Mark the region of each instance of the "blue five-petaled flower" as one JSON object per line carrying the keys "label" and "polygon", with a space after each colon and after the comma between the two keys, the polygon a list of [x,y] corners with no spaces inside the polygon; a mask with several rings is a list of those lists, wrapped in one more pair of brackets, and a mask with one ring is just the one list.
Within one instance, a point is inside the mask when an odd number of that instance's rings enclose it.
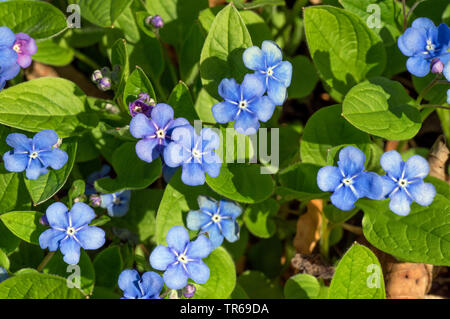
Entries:
{"label": "blue five-petaled flower", "polygon": [[101,202],[101,207],[106,208],[109,216],[114,217],[122,217],[128,212],[130,203],[131,191],[129,190],[124,190],[119,192],[108,194],[100,194]]}
{"label": "blue five-petaled flower", "polygon": [[3,160],[5,165],[5,169],[11,172],[21,172],[26,170],[26,176],[28,179],[35,180],[41,175],[48,173],[48,167],[55,169],[61,169],[66,163],[68,159],[67,153],[60,149],[52,146],[58,143],[58,136],[55,131],[48,129],[36,134],[32,139],[20,133],[12,133],[7,136],[6,143],[14,149],[3,155]]}
{"label": "blue five-petaled flower", "polygon": [[320,169],[317,175],[317,184],[322,191],[332,191],[331,202],[338,208],[345,211],[353,209],[355,207],[354,203],[360,198],[365,197],[372,199],[381,199],[383,188],[383,183],[381,177],[374,173],[364,171],[365,157],[364,153],[356,147],[351,146],[347,146],[340,151],[339,156],[338,167],[332,166],[326,166]]}
{"label": "blue five-petaled flower", "polygon": [[435,59],[439,59],[445,65],[450,59],[450,52],[448,51],[450,47],[450,29],[447,25],[443,23],[436,27],[431,19],[425,18],[418,18],[413,22],[411,27],[406,30],[405,33],[398,38],[398,47],[405,56],[409,57],[407,61],[407,68],[410,73],[421,78],[430,72],[430,66],[434,58]]}
{"label": "blue five-petaled flower", "polygon": [[159,103],[151,110],[151,119],[141,113],[137,114],[130,122],[130,133],[136,138],[141,139],[136,145],[136,153],[140,159],[147,162],[151,162],[157,158],[163,153],[164,149],[171,141],[171,134],[174,129],[181,126],[189,125],[189,122],[183,118],[174,119],[174,112],[171,106],[167,104]]}
{"label": "blue five-petaled flower", "polygon": [[78,264],[80,257],[80,248],[87,250],[92,250],[97,249],[103,246],[105,242],[105,232],[100,228],[89,225],[96,216],[92,208],[81,202],[75,203],[70,211],[62,202],[55,202],[46,209],[46,217],[51,228],[42,233],[39,238],[40,247],[44,249],[48,248],[51,251],[55,251],[59,248],[64,257],[64,261],[68,264]]}
{"label": "blue five-petaled flower", "polygon": [[219,175],[221,166],[221,160],[215,152],[220,146],[220,140],[219,135],[210,128],[203,128],[198,136],[192,126],[182,126],[174,129],[171,136],[173,141],[164,149],[164,163],[170,167],[175,167],[182,166],[182,173],[181,178],[184,184],[192,186],[201,185],[205,183],[205,171],[210,176],[215,178]]}
{"label": "blue five-petaled flower", "polygon": [[412,155],[405,163],[402,159],[400,154],[395,151],[390,151],[383,154],[381,158],[381,165],[387,174],[383,177],[383,197],[390,198],[389,208],[395,213],[402,216],[409,214],[410,210],[410,205],[413,201],[422,206],[427,206],[431,204],[437,191],[431,183],[426,183],[422,180],[429,174],[429,164],[424,158],[418,155]]}
{"label": "blue five-petaled flower", "polygon": [[120,299],[160,299],[160,296],[159,296],[164,284],[163,280],[160,275],[154,272],[147,272],[142,275],[142,278],[136,270],[127,269],[123,271],[120,275],[118,280],[118,284],[119,288],[123,291],[123,297]]}
{"label": "blue five-petaled flower", "polygon": [[243,60],[246,67],[255,71],[255,75],[263,82],[268,95],[276,105],[282,105],[286,99],[287,95],[287,89],[290,85],[292,77],[292,64],[287,61],[282,61],[282,51],[275,42],[266,40],[262,44],[261,49],[256,46],[253,46],[246,49],[243,55]]}
{"label": "blue five-petaled flower", "polygon": [[212,108],[212,113],[215,119],[219,123],[226,123],[234,121],[234,127],[237,132],[248,135],[252,135],[256,133],[260,125],[259,121],[266,122],[271,118],[275,109],[275,103],[267,96],[262,96],[265,92],[265,87],[264,82],[260,80],[258,76],[251,74],[247,74],[240,86],[234,79],[223,79],[218,87],[219,94],[225,101],[215,104]]}
{"label": "blue five-petaled flower", "polygon": [[198,284],[203,284],[207,282],[210,275],[209,267],[201,260],[210,254],[213,249],[211,241],[205,235],[199,235],[195,241],[190,242],[188,230],[181,226],[174,226],[168,232],[166,238],[168,247],[161,245],[157,246],[150,255],[150,263],[153,268],[164,272],[163,277],[165,284],[171,289],[183,289],[187,284],[188,277]]}
{"label": "blue five-petaled flower", "polygon": [[236,242],[239,238],[239,225],[236,221],[236,219],[242,212],[242,208],[235,203],[227,200],[222,200],[218,202],[205,196],[199,196],[198,198],[199,210],[189,212],[187,218],[187,227],[192,230],[199,230],[203,233],[208,233],[214,249],[218,247],[222,244],[224,237],[230,242]]}

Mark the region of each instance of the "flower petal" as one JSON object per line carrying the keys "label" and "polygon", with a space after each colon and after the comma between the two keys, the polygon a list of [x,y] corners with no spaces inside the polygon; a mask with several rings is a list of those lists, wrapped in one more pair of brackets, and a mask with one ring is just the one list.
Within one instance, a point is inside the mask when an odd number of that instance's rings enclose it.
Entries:
{"label": "flower petal", "polygon": [[241,215],[242,211],[242,207],[236,203],[228,200],[221,200],[219,204],[220,210],[220,215],[222,216],[231,217],[235,218]]}
{"label": "flower petal", "polygon": [[162,245],[158,245],[152,252],[150,256],[150,263],[153,268],[161,271],[166,270],[168,266],[175,262],[176,262],[176,257],[170,248],[167,247]]}
{"label": "flower petal", "polygon": [[200,261],[192,261],[187,263],[186,268],[187,266],[188,273],[191,279],[198,284],[202,284],[206,283],[209,279],[210,275],[210,271],[209,268],[203,261],[199,260]]}
{"label": "flower petal", "polygon": [[183,253],[185,251],[186,247],[189,243],[189,234],[187,230],[182,226],[173,226],[168,232],[166,236],[166,240],[169,247],[173,249],[179,253]]}
{"label": "flower petal", "polygon": [[357,148],[352,146],[348,146],[344,148],[339,152],[339,158],[338,165],[341,171],[348,177],[352,177],[358,174],[364,170],[364,167],[366,158],[363,152]]}
{"label": "flower petal", "polygon": [[319,188],[323,191],[334,191],[341,183],[341,181],[343,177],[338,167],[330,166],[325,166],[320,169],[317,174],[317,184]]}
{"label": "flower petal", "polygon": [[60,250],[61,252],[64,256],[63,260],[68,264],[78,264],[80,257],[80,246],[73,238],[69,237],[66,239],[61,241],[60,244]]}
{"label": "flower petal", "polygon": [[239,133],[247,135],[251,135],[256,134],[258,129],[260,125],[256,114],[245,111],[241,111],[237,117],[236,118],[234,126],[235,130]]}
{"label": "flower petal", "polygon": [[52,146],[58,143],[58,137],[57,133],[53,130],[49,129],[45,129],[35,134],[32,140],[35,150],[49,150],[53,147]]}
{"label": "flower petal", "polygon": [[264,96],[258,99],[257,99],[248,106],[249,109],[256,114],[259,120],[260,121],[265,122],[269,120],[272,116],[274,112],[275,108],[275,105],[271,99],[267,96]]}
{"label": "flower petal", "polygon": [[422,206],[427,206],[431,204],[436,194],[436,190],[434,186],[430,183],[425,183],[421,180],[412,183],[408,185],[407,189],[410,194],[415,202]]}
{"label": "flower petal", "polygon": [[171,289],[180,289],[184,288],[187,284],[188,275],[184,269],[181,263],[177,263],[177,264],[170,265],[164,273],[163,276],[164,281],[167,287]]}
{"label": "flower petal", "polygon": [[406,162],[404,166],[404,177],[409,180],[417,178],[423,179],[424,178],[428,175],[429,171],[429,165],[426,159],[419,155],[412,155]]}
{"label": "flower petal", "polygon": [[55,202],[48,207],[46,211],[46,217],[48,222],[51,227],[56,228],[64,229],[64,230],[69,227],[68,212],[68,208],[63,203],[59,202]]}
{"label": "flower petal", "polygon": [[355,207],[354,204],[357,200],[357,196],[353,193],[350,187],[341,186],[336,190],[330,198],[333,205],[340,209],[344,211],[347,211],[352,209]]}
{"label": "flower petal", "polygon": [[430,62],[419,56],[414,56],[416,57],[410,57],[407,61],[407,70],[412,74],[418,77],[423,77],[427,75],[430,71]]}
{"label": "flower petal", "polygon": [[211,222],[211,216],[201,211],[190,211],[187,216],[186,223],[188,228],[191,230],[197,231],[210,222]]}
{"label": "flower petal", "polygon": [[244,65],[248,68],[252,70],[266,70],[266,64],[265,55],[263,51],[259,48],[257,46],[253,46],[246,49],[243,54],[243,59]]}
{"label": "flower petal", "polygon": [[182,174],[181,178],[184,184],[188,185],[193,186],[203,185],[205,182],[205,174],[203,170],[202,165],[198,163],[185,163],[182,167]]}
{"label": "flower petal", "polygon": [[19,133],[10,133],[6,138],[6,142],[9,146],[13,147],[16,152],[28,152],[32,151],[32,139],[28,138],[26,135]]}
{"label": "flower petal", "polygon": [[88,205],[84,203],[80,202],[76,202],[72,207],[69,213],[69,217],[71,222],[72,227],[77,228],[88,225],[95,217],[95,213],[93,209]]}
{"label": "flower petal", "polygon": [[194,241],[188,244],[186,251],[186,256],[190,259],[202,259],[206,257],[210,254],[213,249],[211,241],[204,235],[199,235],[197,239]]}
{"label": "flower petal", "polygon": [[219,95],[224,99],[229,101],[238,102],[239,102],[241,98],[240,93],[240,87],[237,83],[235,79],[231,78],[232,79],[223,79],[219,85],[218,90]]}
{"label": "flower petal", "polygon": [[29,160],[29,159],[28,155],[24,154],[14,154],[14,151],[9,151],[3,155],[3,158],[5,169],[10,172],[20,172],[24,171],[27,167]]}
{"label": "flower petal", "polygon": [[268,78],[268,87],[267,94],[275,104],[276,105],[283,105],[287,97],[287,90],[283,83],[273,78]]}
{"label": "flower petal", "polygon": [[141,113],[140,113],[133,117],[130,123],[130,127],[129,129],[132,136],[136,138],[143,138],[147,136],[151,136],[155,134],[155,128],[151,122],[151,120],[145,115]]}
{"label": "flower petal", "polygon": [[160,149],[158,146],[158,139],[154,138],[145,138],[137,142],[135,148],[137,156],[142,160],[149,163],[158,158],[161,154]]}
{"label": "flower petal", "polygon": [[39,243],[41,248],[44,249],[48,248],[51,251],[56,251],[59,247],[60,241],[66,237],[67,236],[65,232],[54,229],[50,228],[52,229],[48,229],[41,234],[39,238]]}
{"label": "flower petal", "polygon": [[412,203],[412,199],[401,189],[398,190],[390,195],[390,201],[389,206],[392,212],[396,214],[401,216],[405,216],[409,214],[410,210],[410,204]]}
{"label": "flower petal", "polygon": [[93,250],[98,249],[104,245],[105,241],[105,232],[101,228],[93,226],[87,226],[76,232],[76,237],[80,243],[82,248],[86,250]]}
{"label": "flower petal", "polygon": [[253,74],[249,74],[245,75],[244,79],[241,85],[241,96],[243,99],[248,101],[256,99],[261,97],[265,92],[265,86],[264,82],[261,81],[260,77],[257,76]]}
{"label": "flower petal", "polygon": [[44,162],[45,166],[49,166],[56,170],[61,169],[67,163],[68,159],[68,154],[64,151],[60,149],[56,148],[55,148],[50,151],[46,151],[39,153],[39,158]]}
{"label": "flower petal", "polygon": [[152,109],[151,116],[153,121],[157,124],[158,128],[165,128],[169,122],[173,120],[174,116],[174,112],[173,108],[169,105],[164,103],[159,103]]}
{"label": "flower petal", "polygon": [[262,42],[262,51],[265,53],[267,66],[273,66],[281,62],[282,58],[282,54],[281,50],[278,45],[275,42],[267,40]]}

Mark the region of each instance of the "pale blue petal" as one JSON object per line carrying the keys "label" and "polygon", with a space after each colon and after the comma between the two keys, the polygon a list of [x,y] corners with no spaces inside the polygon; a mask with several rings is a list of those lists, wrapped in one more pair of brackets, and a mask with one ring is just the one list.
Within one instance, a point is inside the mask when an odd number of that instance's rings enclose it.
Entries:
{"label": "pale blue petal", "polygon": [[206,257],[210,254],[213,249],[211,241],[204,235],[199,235],[197,239],[194,241],[188,244],[186,252],[186,256],[190,259],[202,259]]}
{"label": "pale blue petal", "polygon": [[167,243],[170,248],[174,249],[179,253],[183,253],[185,250],[189,242],[189,234],[187,230],[182,226],[173,226],[168,232],[166,238]]}
{"label": "pale blue petal", "polygon": [[184,269],[181,263],[177,263],[179,264],[170,265],[164,273],[163,276],[164,281],[167,287],[171,289],[181,289],[185,287],[187,285],[188,275]]}
{"label": "pale blue petal", "polygon": [[210,275],[210,271],[208,267],[204,262],[200,260],[201,261],[192,261],[187,263],[187,267],[188,273],[191,279],[198,284],[202,284],[206,283],[209,279]]}
{"label": "pale blue petal", "polygon": [[405,174],[404,172],[404,177],[409,180],[416,178],[418,178],[422,179],[428,175],[429,171],[429,165],[426,159],[419,155],[412,155],[406,162],[404,166]]}
{"label": "pale blue petal", "polygon": [[427,206],[431,204],[436,194],[436,191],[434,186],[430,183],[425,183],[421,180],[418,180],[408,185],[407,189],[410,194],[415,202],[422,206]]}
{"label": "pale blue petal", "polygon": [[159,244],[152,252],[150,256],[150,263],[153,268],[161,271],[166,270],[169,265],[173,263],[177,260],[175,255],[170,248],[160,245]]}
{"label": "pale blue petal", "polygon": [[248,68],[252,70],[265,70],[266,68],[265,59],[265,55],[263,51],[259,48],[257,46],[253,46],[246,49],[243,54],[243,59],[244,65]]}
{"label": "pale blue petal", "polygon": [[357,148],[352,146],[348,146],[344,148],[339,152],[339,158],[338,165],[341,171],[348,177],[352,177],[357,174],[363,171],[365,163],[366,158],[363,152]]}
{"label": "pale blue petal", "polygon": [[104,245],[105,241],[105,232],[101,228],[92,226],[87,226],[76,232],[76,237],[80,243],[82,248],[86,250],[95,250],[100,248]]}
{"label": "pale blue petal", "polygon": [[93,209],[88,205],[82,202],[76,202],[72,207],[69,213],[69,216],[72,223],[72,227],[77,228],[87,225],[95,218],[95,213]]}

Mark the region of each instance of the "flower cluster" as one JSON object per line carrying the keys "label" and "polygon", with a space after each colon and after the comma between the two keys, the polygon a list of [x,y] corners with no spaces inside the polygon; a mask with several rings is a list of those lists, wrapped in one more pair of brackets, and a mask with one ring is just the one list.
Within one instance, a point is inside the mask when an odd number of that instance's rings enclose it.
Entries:
{"label": "flower cluster", "polygon": [[55,131],[48,129],[35,134],[32,139],[21,133],[12,133],[7,136],[6,143],[14,149],[4,154],[3,158],[5,169],[11,172],[21,172],[26,171],[26,176],[28,179],[35,180],[41,175],[48,173],[48,166],[56,170],[61,169],[66,163],[68,159],[68,154],[54,145],[58,145],[58,136]]}
{"label": "flower cluster", "polygon": [[[226,123],[234,121],[234,126],[237,132],[248,135],[255,134],[259,128],[260,122],[266,122],[271,118],[275,109],[275,105],[282,105],[286,99],[287,95],[287,89],[290,85],[292,76],[292,66],[290,62],[286,61],[282,61],[282,52],[275,42],[271,41],[263,41],[261,49],[255,46],[246,49],[243,55],[243,60],[246,67],[254,71],[254,74],[247,74],[244,78],[243,82],[239,85],[235,79],[223,79],[220,84],[218,90],[218,94],[225,100],[214,105],[211,112],[218,123]],[[267,96],[263,95],[267,92]]]}
{"label": "flower cluster", "polygon": [[136,146],[136,153],[140,159],[149,163],[162,156],[164,166],[168,172],[164,175],[170,177],[173,172],[171,169],[182,166],[182,180],[185,184],[193,186],[204,184],[205,180],[205,171],[212,177],[217,177],[220,171],[221,161],[214,151],[218,149],[220,145],[219,136],[212,129],[203,129],[198,136],[195,130],[185,118],[174,118],[174,110],[169,104],[159,103],[152,110],[149,118],[145,114],[141,113],[134,116],[130,123],[130,132],[133,137],[140,139]]}
{"label": "flower cluster", "polygon": [[4,27],[0,27],[0,89],[3,89],[6,84],[6,81],[10,80],[17,76],[21,68],[26,68],[30,66],[32,61],[31,56],[37,52],[37,47],[35,41],[28,34],[22,33],[15,34],[8,27]]}
{"label": "flower cluster", "polygon": [[338,166],[326,166],[320,169],[317,175],[317,184],[322,191],[330,191],[334,193],[330,198],[332,203],[338,208],[345,211],[353,209],[357,200],[364,197],[376,200],[390,199],[389,207],[394,213],[404,216],[410,212],[410,203],[415,202],[423,206],[427,206],[431,204],[437,191],[432,184],[423,182],[429,171],[428,162],[422,157],[418,155],[411,156],[405,163],[398,152],[392,151],[383,154],[381,158],[381,166],[386,171],[386,175],[380,176],[375,173],[364,171],[365,154],[354,146],[347,146],[340,151],[339,156]]}
{"label": "flower cluster", "polygon": [[64,256],[64,261],[68,264],[78,264],[80,257],[80,248],[87,250],[94,250],[103,246],[105,242],[105,232],[100,228],[89,225],[96,216],[92,208],[85,204],[80,202],[74,204],[70,211],[62,202],[55,202],[47,208],[45,216],[51,228],[45,231],[40,235],[39,240],[40,247],[44,249],[48,248],[51,251],[56,251],[58,248]]}

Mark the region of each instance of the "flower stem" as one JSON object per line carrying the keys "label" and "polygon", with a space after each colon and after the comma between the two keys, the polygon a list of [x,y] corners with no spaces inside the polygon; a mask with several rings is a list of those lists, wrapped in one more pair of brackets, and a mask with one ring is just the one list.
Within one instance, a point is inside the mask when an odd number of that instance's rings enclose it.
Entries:
{"label": "flower stem", "polygon": [[55,252],[49,252],[45,257],[38,267],[37,266],[37,271],[41,272],[52,258],[54,256]]}

